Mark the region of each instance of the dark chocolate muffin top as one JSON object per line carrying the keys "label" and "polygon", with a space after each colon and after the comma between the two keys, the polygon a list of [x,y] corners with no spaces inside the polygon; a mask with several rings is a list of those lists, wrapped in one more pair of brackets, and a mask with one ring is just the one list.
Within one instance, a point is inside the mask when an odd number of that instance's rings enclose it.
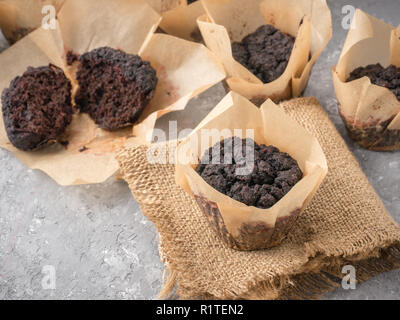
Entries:
{"label": "dark chocolate muffin top", "polygon": [[24,74],[13,79],[10,84],[9,88],[4,89],[1,99],[4,124],[10,141],[16,148],[26,151],[38,149],[57,139],[65,130],[72,120],[73,109],[71,102],[71,84],[61,69],[53,65],[34,68],[30,66]]}
{"label": "dark chocolate muffin top", "polygon": [[158,80],[156,75],[156,71],[152,68],[149,62],[143,60],[137,55],[128,54],[122,51],[108,47],[102,47],[93,50],[80,56],[77,77],[79,88],[75,100],[82,112],[87,112],[92,118],[101,128],[109,130],[114,130],[131,125],[137,120],[145,107],[153,97]]}
{"label": "dark chocolate muffin top", "polygon": [[187,0],[187,3],[190,4],[191,4],[197,1],[198,0]]}
{"label": "dark chocolate muffin top", "polygon": [[400,102],[400,68],[397,68],[393,65],[386,68],[382,67],[379,63],[377,64],[369,65],[365,67],[360,67],[351,72],[347,82],[359,79],[366,76],[371,80],[371,83],[380,86],[385,87],[391,90]]}
{"label": "dark chocolate muffin top", "polygon": [[294,44],[295,38],[280,31],[271,25],[263,25],[256,30],[255,32],[248,35],[240,42],[236,42],[232,43],[232,47],[233,57],[244,66],[264,83],[269,83],[279,78],[285,71],[289,61]]}
{"label": "dark chocolate muffin top", "polygon": [[[220,192],[232,198],[249,206],[254,206],[262,209],[266,209],[271,207],[287,194],[296,183],[302,179],[303,175],[296,161],[289,154],[281,152],[276,147],[263,145],[259,145],[250,139],[240,139],[236,137],[226,139],[215,145],[206,152],[201,159],[201,163],[197,166],[196,171],[207,183]],[[237,169],[248,167],[250,174],[240,175]]]}

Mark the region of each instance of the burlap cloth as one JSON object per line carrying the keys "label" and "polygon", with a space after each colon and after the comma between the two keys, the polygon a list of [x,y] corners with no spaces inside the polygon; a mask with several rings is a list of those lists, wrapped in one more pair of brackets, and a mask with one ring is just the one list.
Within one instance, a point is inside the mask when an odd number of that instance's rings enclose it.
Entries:
{"label": "burlap cloth", "polygon": [[176,283],[178,296],[183,299],[300,299],[317,298],[341,284],[343,265],[353,265],[356,269],[357,281],[364,281],[379,273],[400,267],[400,229],[386,210],[350,151],[325,112],[314,98],[302,98],[283,103],[282,107],[317,138],[326,154],[330,171],[322,186],[307,209],[298,220],[287,239],[273,249],[249,252],[240,252],[226,247],[213,231],[194,200],[174,183],[174,165],[149,164],[146,157],[146,147],[138,146],[124,149],[118,157],[123,177],[128,183],[144,214],[155,224],[161,239],[160,248],[161,258],[169,270],[169,277],[161,294],[162,298],[166,297]]}

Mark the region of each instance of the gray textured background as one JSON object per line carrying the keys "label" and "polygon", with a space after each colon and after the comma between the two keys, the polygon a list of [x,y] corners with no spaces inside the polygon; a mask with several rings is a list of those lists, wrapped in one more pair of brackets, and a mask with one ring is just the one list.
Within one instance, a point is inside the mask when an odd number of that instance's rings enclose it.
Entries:
{"label": "gray textured background", "polygon": [[[125,182],[111,180],[98,185],[71,187],[60,187],[42,172],[29,170],[8,152],[0,149],[0,299],[153,299],[160,289],[163,269],[157,250],[158,239],[154,226],[143,216],[137,203],[132,197]],[[350,4],[394,25],[400,24],[400,0],[368,0],[338,1],[328,0],[333,15],[334,27],[334,36],[315,68],[305,95],[318,98],[343,136],[387,208],[396,220],[400,224],[400,190],[399,186],[400,166],[399,153],[380,153],[365,151],[347,139],[343,125],[338,115],[329,67],[336,64],[347,32],[341,26],[342,15],[341,10],[344,5]],[[347,291],[339,289],[327,295],[326,299],[400,299],[400,269],[379,276],[365,283],[358,285],[356,290]],[[219,84],[191,102],[186,111],[171,115],[160,121],[159,127],[165,127],[167,120],[177,119],[181,128],[194,127],[225,94]],[[42,268],[47,265],[54,266],[56,273],[56,290],[46,290],[42,288]],[[0,50],[7,45],[0,35]]]}

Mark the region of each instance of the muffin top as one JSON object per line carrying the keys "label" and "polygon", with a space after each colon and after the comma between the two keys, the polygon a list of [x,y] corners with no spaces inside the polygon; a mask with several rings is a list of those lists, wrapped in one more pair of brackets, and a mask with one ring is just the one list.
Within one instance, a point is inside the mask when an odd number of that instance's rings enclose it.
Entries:
{"label": "muffin top", "polygon": [[80,56],[79,60],[81,64],[89,61],[98,64],[111,64],[116,67],[120,68],[126,78],[132,81],[137,81],[140,85],[143,91],[143,93],[148,94],[156,87],[157,81],[156,71],[151,66],[149,62],[142,60],[140,56],[126,53],[124,51],[107,47],[100,47],[84,54]]}
{"label": "muffin top", "polygon": [[385,68],[380,64],[375,64],[369,65],[365,67],[360,67],[351,72],[347,82],[359,79],[366,76],[371,80],[371,83],[380,86],[385,87],[391,90],[400,102],[400,69],[393,65],[388,66],[390,67]]}
{"label": "muffin top", "polygon": [[289,61],[294,44],[295,38],[280,31],[271,25],[263,25],[254,32],[244,37],[242,41],[232,43],[232,49],[233,57],[264,83],[269,83],[279,78],[285,71]]}
{"label": "muffin top", "polygon": [[207,183],[220,192],[232,198],[249,206],[254,206],[262,209],[266,209],[271,207],[287,194],[296,183],[302,179],[303,175],[296,161],[289,154],[281,152],[274,146],[259,145],[250,139],[242,139],[235,137],[223,140],[206,151],[196,169],[197,172]]}

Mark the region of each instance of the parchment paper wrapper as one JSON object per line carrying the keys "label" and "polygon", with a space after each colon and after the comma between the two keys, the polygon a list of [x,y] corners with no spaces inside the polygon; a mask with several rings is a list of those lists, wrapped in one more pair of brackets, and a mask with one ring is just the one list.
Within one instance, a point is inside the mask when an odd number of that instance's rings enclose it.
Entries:
{"label": "parchment paper wrapper", "polygon": [[110,46],[134,54],[138,53],[156,69],[159,80],[154,97],[143,113],[135,126],[111,132],[99,129],[87,114],[76,114],[63,139],[69,143],[65,146],[58,144],[36,152],[23,152],[13,147],[7,137],[2,118],[0,120],[0,147],[10,150],[18,158],[29,167],[42,170],[61,185],[87,184],[103,182],[119,169],[115,156],[116,152],[126,144],[140,142],[150,139],[156,120],[163,115],[174,110],[182,110],[191,98],[224,78],[223,68],[210,51],[203,46],[167,35],[153,34],[158,25],[160,17],[148,4],[140,0],[88,0],[84,1],[68,0],[59,13],[59,28],[49,31],[40,28],[34,31],[1,54],[0,61],[2,72],[0,76],[0,93],[14,77],[23,73],[28,66],[42,66],[51,63],[62,68],[71,79],[76,92],[76,82],[73,77],[76,66],[67,67],[64,59],[68,50],[80,54],[102,46]]}
{"label": "parchment paper wrapper", "polygon": [[[259,109],[246,99],[238,94],[231,92],[224,98],[187,138],[180,143],[177,148],[176,181],[184,190],[193,195],[210,223],[227,245],[237,250],[250,250],[267,248],[277,245],[287,235],[297,218],[303,211],[314,195],[326,175],[328,170],[325,156],[317,140],[296,122],[286,115],[284,111],[268,99]],[[229,129],[234,136],[234,129],[244,130],[249,129],[254,129],[254,139],[256,143],[277,146],[282,152],[286,152],[296,159],[303,173],[303,178],[293,187],[289,193],[285,196],[270,209],[261,209],[246,205],[231,198],[219,192],[204,181],[195,170],[208,145],[203,143],[195,143],[202,140],[201,134],[203,129]],[[228,137],[215,136],[217,141]]]}
{"label": "parchment paper wrapper", "polygon": [[372,84],[368,76],[349,82],[345,82],[352,71],[359,67],[379,63],[385,68],[392,64],[400,68],[400,25],[397,29],[357,9],[337,66],[332,69],[333,80],[339,107],[339,111],[345,123],[351,138],[366,149],[386,151],[400,149],[400,102],[392,92],[387,88]]}
{"label": "parchment paper wrapper", "polygon": [[[228,74],[227,83],[231,90],[239,93],[258,104],[269,98],[276,102],[301,95],[305,89],[313,66],[331,38],[332,32],[331,14],[325,0],[256,0],[252,1],[230,0],[201,0],[207,13],[198,19],[198,24],[205,43],[222,61]],[[231,42],[241,41],[247,35],[254,32],[259,27],[265,24],[271,24],[281,31],[297,38],[286,70],[279,78],[272,82],[265,84],[232,57]]]}
{"label": "parchment paper wrapper", "polygon": [[[197,23],[197,18],[205,13],[203,6],[200,0],[194,2],[188,5],[187,0],[181,0],[179,4],[172,7],[172,6],[162,12],[162,20],[160,26],[163,30],[169,34],[188,40],[196,41],[200,42],[202,40],[200,32]],[[157,1],[163,3],[165,7],[165,1],[161,0]],[[152,2],[158,2],[153,0],[148,0]]]}
{"label": "parchment paper wrapper", "polygon": [[0,26],[6,38],[11,44],[17,41],[32,31],[41,26],[44,18],[47,13],[43,14],[42,12],[42,8],[47,5],[53,5],[57,14],[60,10],[65,0],[0,0]]}
{"label": "parchment paper wrapper", "polygon": [[146,0],[158,13],[163,14],[163,13],[171,10],[185,3],[186,4],[187,3],[186,0]]}

